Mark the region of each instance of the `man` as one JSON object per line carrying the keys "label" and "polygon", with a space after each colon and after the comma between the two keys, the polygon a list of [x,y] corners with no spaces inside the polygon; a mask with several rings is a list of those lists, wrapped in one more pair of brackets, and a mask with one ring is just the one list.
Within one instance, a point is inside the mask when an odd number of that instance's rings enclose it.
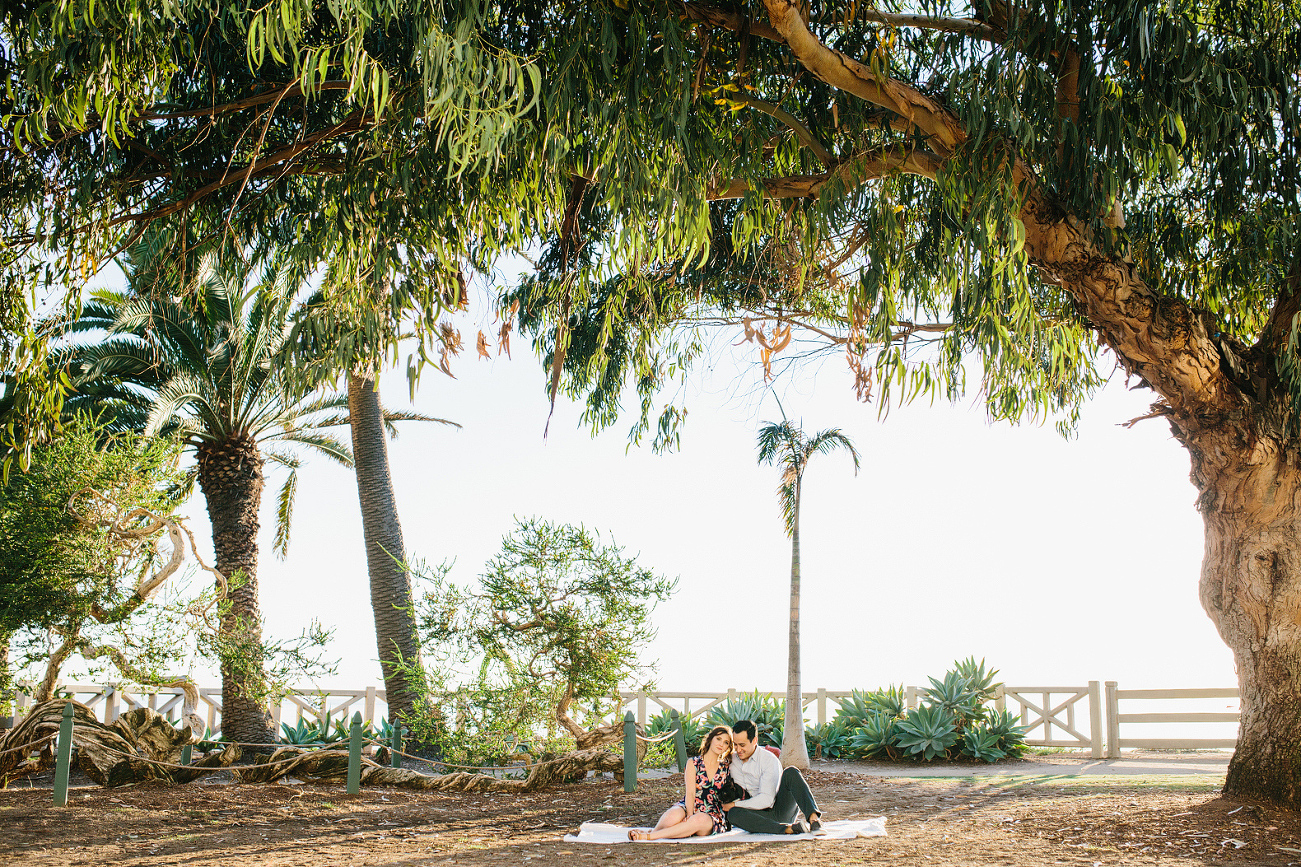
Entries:
{"label": "man", "polygon": [[[815,833],[821,830],[821,815],[809,787],[798,769],[792,767],[783,770],[779,758],[767,749],[759,748],[757,729],[752,720],[738,720],[732,727],[733,756],[730,770],[733,780],[745,790],[748,796],[743,799],[723,804],[731,825],[755,833],[776,834]],[[797,812],[803,814],[803,818],[797,818]]]}

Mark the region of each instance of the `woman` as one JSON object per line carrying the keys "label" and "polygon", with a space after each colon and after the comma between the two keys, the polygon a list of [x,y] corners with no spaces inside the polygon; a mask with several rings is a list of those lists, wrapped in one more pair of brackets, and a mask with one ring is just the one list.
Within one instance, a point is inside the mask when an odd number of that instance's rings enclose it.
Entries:
{"label": "woman", "polygon": [[631,841],[686,838],[692,836],[705,836],[726,830],[726,814],[722,807],[720,790],[728,778],[731,752],[731,733],[729,727],[720,725],[712,728],[702,741],[698,757],[690,758],[685,773],[685,798],[668,809],[661,817],[653,830],[633,829],[627,834]]}

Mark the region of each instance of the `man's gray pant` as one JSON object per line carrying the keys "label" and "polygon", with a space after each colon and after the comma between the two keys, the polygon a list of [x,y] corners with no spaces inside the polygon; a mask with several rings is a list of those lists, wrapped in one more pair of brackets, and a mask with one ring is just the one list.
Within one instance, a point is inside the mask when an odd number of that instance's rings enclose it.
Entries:
{"label": "man's gray pant", "polygon": [[794,822],[798,809],[807,819],[819,811],[810,789],[799,770],[792,767],[783,771],[773,806],[769,809],[757,810],[735,807],[728,811],[728,817],[732,826],[754,833],[775,834],[785,833],[786,826]]}

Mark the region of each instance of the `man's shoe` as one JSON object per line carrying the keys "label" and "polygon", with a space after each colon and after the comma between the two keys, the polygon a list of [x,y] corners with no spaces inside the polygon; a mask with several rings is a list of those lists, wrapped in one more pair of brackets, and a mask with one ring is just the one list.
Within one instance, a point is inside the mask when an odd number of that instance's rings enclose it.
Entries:
{"label": "man's shoe", "polygon": [[817,818],[810,819],[808,822],[808,827],[810,832],[816,834],[822,831],[822,818],[821,813],[817,813]]}
{"label": "man's shoe", "polygon": [[807,834],[810,830],[810,824],[801,816],[794,822],[790,826],[792,834]]}

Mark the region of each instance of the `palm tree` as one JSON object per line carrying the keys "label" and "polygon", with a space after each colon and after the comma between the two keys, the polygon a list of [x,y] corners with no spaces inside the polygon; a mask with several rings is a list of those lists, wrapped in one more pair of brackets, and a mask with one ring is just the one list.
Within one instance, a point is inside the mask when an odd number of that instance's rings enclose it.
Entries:
{"label": "palm tree", "polygon": [[394,723],[414,710],[417,700],[424,695],[425,685],[402,530],[393,489],[386,439],[382,425],[383,415],[375,374],[354,372],[348,377],[348,404],[360,508],[366,549],[371,598],[381,670],[384,678],[390,722]]}
{"label": "palm tree", "polygon": [[385,427],[392,431],[391,420],[401,418],[460,426],[454,422],[410,413],[395,414],[383,410],[379,397],[377,372],[383,352],[377,342],[398,331],[390,317],[392,286],[385,280],[377,297],[368,291],[374,287],[350,285],[331,268],[324,277],[323,286],[348,289],[349,306],[339,307],[324,288],[308,300],[296,325],[292,341],[299,351],[294,360],[305,366],[302,375],[310,382],[338,377],[340,370],[347,371],[348,412],[378,654],[384,680],[390,723],[410,714],[426,690],[404,540],[392,482]]}
{"label": "palm tree", "polygon": [[758,433],[758,465],[775,465],[783,470],[778,494],[787,533],[792,542],[788,659],[788,677],[783,741],[781,749],[782,765],[808,770],[809,760],[804,733],[800,656],[800,539],[799,520],[803,474],[812,456],[831,452],[842,447],[851,454],[856,474],[859,467],[859,456],[851,441],[838,429],[824,430],[808,438],[800,427],[785,419],[780,423],[765,423]]}
{"label": "palm tree", "polygon": [[[165,285],[167,269],[143,248],[135,249],[125,267],[135,293],[97,293],[83,307],[82,315],[62,329],[65,341],[53,358],[68,373],[78,391],[64,406],[68,412],[88,405],[113,424],[150,433],[178,435],[196,456],[191,478],[198,481],[210,515],[217,570],[232,581],[220,627],[223,734],[231,741],[269,743],[274,739],[267,703],[257,577],[259,516],[267,461],[289,469],[278,503],[277,552],[285,552],[300,460],[294,446],[307,446],[349,467],[353,460],[348,445],[322,429],[348,423],[345,396],[311,391],[289,384],[277,356],[284,347],[295,310],[294,292],[269,269],[261,274],[249,263],[209,255],[201,260],[192,286]],[[88,335],[91,339],[73,343],[73,335]]]}

